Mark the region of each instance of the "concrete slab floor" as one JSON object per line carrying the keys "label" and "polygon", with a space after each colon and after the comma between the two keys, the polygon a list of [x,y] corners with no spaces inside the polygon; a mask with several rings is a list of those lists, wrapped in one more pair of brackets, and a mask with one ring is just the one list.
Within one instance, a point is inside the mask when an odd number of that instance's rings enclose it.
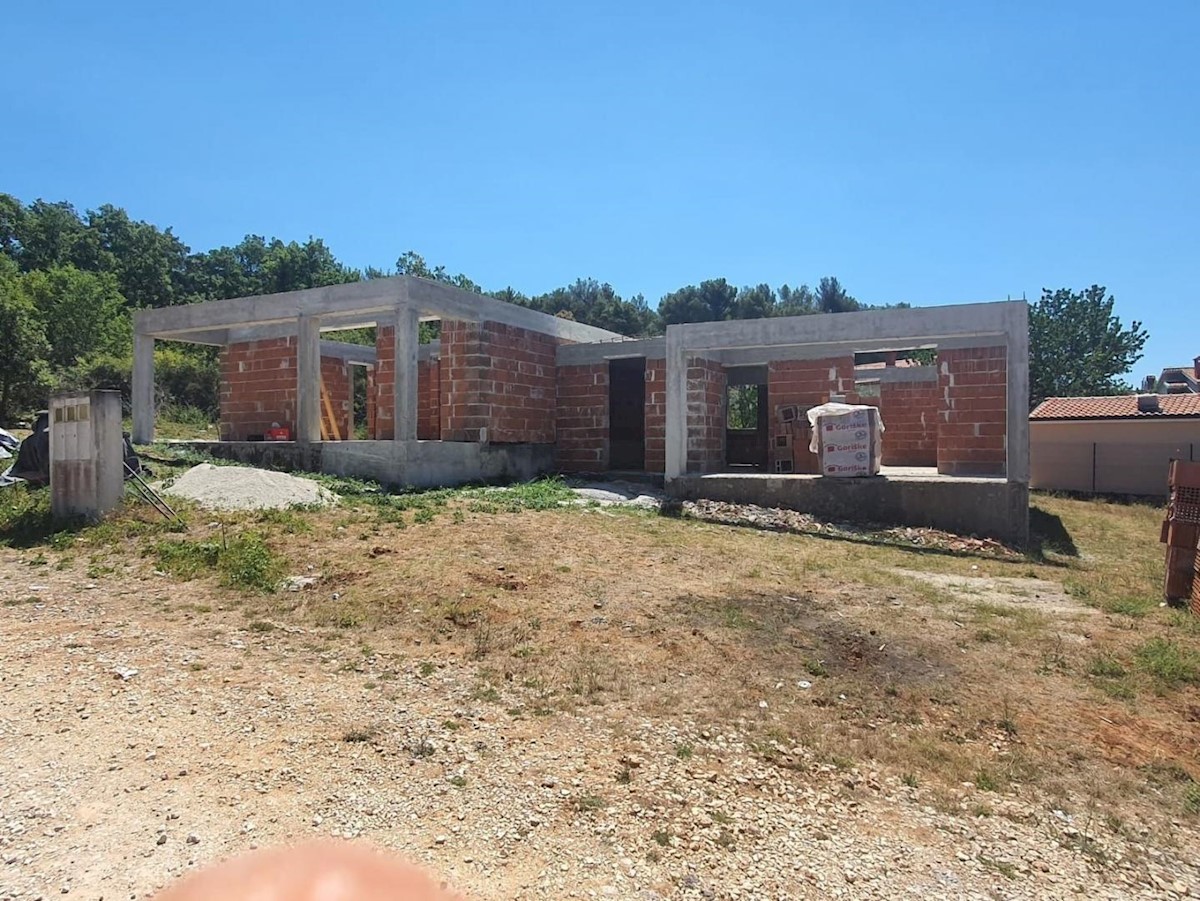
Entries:
{"label": "concrete slab floor", "polygon": [[[840,479],[828,479],[832,481],[860,482],[881,479],[897,481],[922,481],[962,483],[1004,483],[1007,479],[1003,476],[957,476],[939,473],[935,467],[893,466],[882,466],[878,477],[859,477]],[[777,479],[818,480],[828,478],[818,473],[790,473],[784,474],[753,471],[746,468],[733,468],[724,472],[690,476],[703,479]]]}

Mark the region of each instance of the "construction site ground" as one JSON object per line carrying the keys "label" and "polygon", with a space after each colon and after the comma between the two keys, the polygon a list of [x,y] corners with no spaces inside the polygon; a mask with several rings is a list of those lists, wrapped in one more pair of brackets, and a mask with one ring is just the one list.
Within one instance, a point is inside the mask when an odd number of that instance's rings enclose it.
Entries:
{"label": "construction site ground", "polygon": [[326,481],[343,499],[330,509],[215,514],[189,506],[183,530],[136,506],[102,526],[54,533],[39,498],[9,498],[0,512],[0,689],[0,898],[142,899],[190,869],[247,849],[324,836],[375,843],[419,862],[467,898],[895,898],[1200,897],[1200,618],[1161,607],[1160,509],[1038,496],[1033,524],[1042,544],[1028,557],[974,544],[877,541],[867,532],[755,528],[576,501],[558,485],[390,496]]}

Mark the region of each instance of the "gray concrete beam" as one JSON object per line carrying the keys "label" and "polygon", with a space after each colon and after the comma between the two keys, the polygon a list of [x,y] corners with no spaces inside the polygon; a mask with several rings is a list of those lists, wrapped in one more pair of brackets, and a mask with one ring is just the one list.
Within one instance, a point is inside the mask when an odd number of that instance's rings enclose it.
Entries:
{"label": "gray concrete beam", "polygon": [[146,335],[134,333],[134,356],[132,376],[132,440],[139,444],[149,444],[154,440],[155,424],[155,392],[154,355],[155,339]]}
{"label": "gray concrete beam", "polygon": [[866,370],[856,370],[856,382],[862,382],[901,383],[936,382],[938,378],[937,368],[933,366],[916,366],[914,367],[890,367]]}
{"label": "gray concrete beam", "polygon": [[558,345],[556,356],[557,365],[590,365],[615,359],[643,357],[650,359],[663,359],[666,354],[666,340],[664,336],[648,338]]}
{"label": "gray concrete beam", "polygon": [[1019,323],[1025,301],[1000,302],[906,309],[874,310],[857,312],[671,325],[667,329],[668,336],[675,330],[688,350],[729,349],[751,347],[775,347],[786,345],[853,344],[856,349],[873,350],[882,342],[903,348],[941,343],[941,339],[1009,334]]}
{"label": "gray concrete beam", "polygon": [[566,320],[469,292],[449,285],[406,275],[298,291],[135,311],[134,331],[162,338],[207,334],[219,328],[244,329],[266,326],[281,328],[284,334],[298,316],[319,316],[326,320],[326,327],[346,328],[372,324],[407,301],[428,318],[448,318],[469,321],[496,321],[572,341],[597,341],[620,337],[616,333]]}
{"label": "gray concrete beam", "polygon": [[321,339],[319,342],[320,356],[340,359],[345,363],[361,365],[375,365],[377,361],[377,352],[375,346],[332,341]]}
{"label": "gray concrete beam", "polygon": [[667,332],[665,353],[666,367],[665,452],[665,477],[667,481],[681,477],[686,472],[688,431],[687,420],[687,352],[683,344],[683,336],[669,327]]}
{"label": "gray concrete beam", "polygon": [[305,314],[299,318],[297,354],[296,437],[298,442],[305,444],[321,441],[321,387],[319,321],[317,317]]}

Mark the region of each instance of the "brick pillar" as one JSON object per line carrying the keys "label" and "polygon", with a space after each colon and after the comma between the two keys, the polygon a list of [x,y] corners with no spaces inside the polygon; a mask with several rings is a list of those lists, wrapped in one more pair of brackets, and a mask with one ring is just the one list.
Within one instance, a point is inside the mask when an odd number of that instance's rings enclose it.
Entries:
{"label": "brick pillar", "polygon": [[665,467],[666,403],[666,367],[664,359],[646,359],[646,370],[644,423],[645,435],[645,470],[649,472],[662,473]]}
{"label": "brick pillar", "polygon": [[697,357],[688,359],[686,404],[687,414],[687,472],[704,473],[721,471],[725,462],[726,394],[727,381],[724,368],[719,362]]}
{"label": "brick pillar", "polygon": [[938,350],[939,389],[942,395],[937,444],[937,464],[939,473],[954,475],[1004,475],[1006,466],[1007,404],[1007,371],[1005,346]]}
{"label": "brick pillar", "polygon": [[609,465],[609,369],[607,361],[593,364],[557,367],[556,446],[556,465],[562,471],[605,471]]}

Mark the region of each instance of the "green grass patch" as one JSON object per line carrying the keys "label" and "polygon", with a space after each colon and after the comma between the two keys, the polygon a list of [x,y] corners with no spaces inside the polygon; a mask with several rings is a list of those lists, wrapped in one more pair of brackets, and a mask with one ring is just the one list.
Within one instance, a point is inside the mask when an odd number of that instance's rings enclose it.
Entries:
{"label": "green grass patch", "polygon": [[268,546],[260,534],[248,532],[226,540],[193,541],[189,540],[160,540],[151,549],[160,568],[180,578],[191,579],[210,574],[219,575],[221,584],[227,587],[251,589],[265,593],[274,592],[284,573],[285,560]]}
{"label": "green grass patch", "polygon": [[1173,640],[1156,637],[1144,642],[1134,650],[1134,665],[1137,670],[1153,679],[1156,688],[1161,692],[1176,689],[1184,685],[1200,683],[1200,653]]}

